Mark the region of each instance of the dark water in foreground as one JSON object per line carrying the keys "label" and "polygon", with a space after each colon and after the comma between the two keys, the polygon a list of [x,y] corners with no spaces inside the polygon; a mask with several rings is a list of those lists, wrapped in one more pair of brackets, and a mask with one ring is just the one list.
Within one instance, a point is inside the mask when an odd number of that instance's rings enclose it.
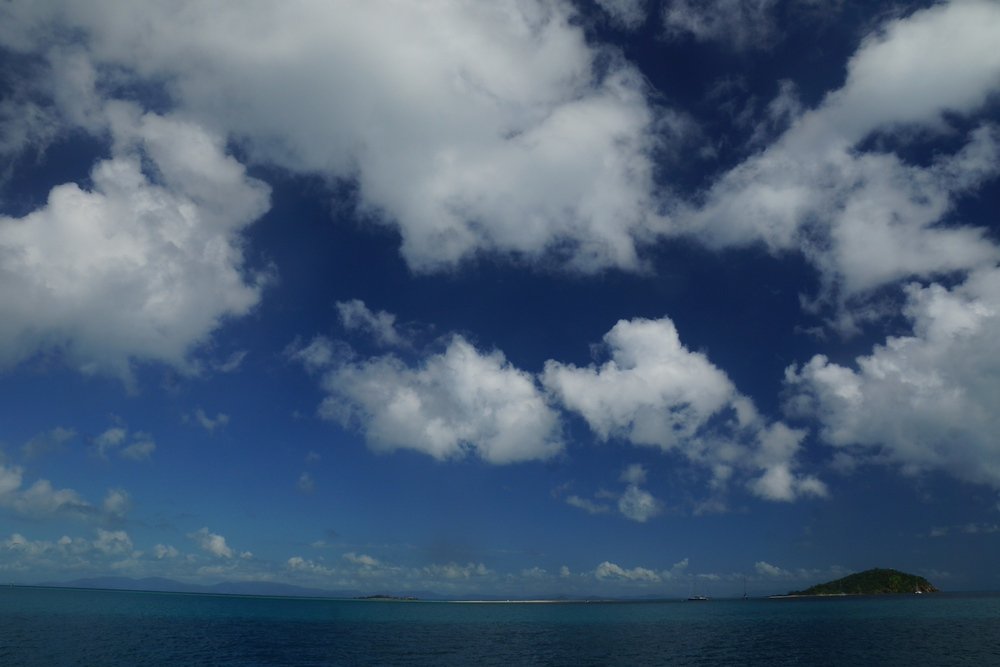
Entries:
{"label": "dark water in foreground", "polygon": [[705,603],[475,604],[344,601],[4,587],[0,589],[0,666],[104,665],[648,665],[1000,665],[1000,595],[947,595],[809,600],[715,600]]}

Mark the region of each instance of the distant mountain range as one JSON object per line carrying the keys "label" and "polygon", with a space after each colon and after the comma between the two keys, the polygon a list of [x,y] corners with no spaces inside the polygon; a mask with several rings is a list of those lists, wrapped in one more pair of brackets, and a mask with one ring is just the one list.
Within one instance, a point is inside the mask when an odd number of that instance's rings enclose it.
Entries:
{"label": "distant mountain range", "polygon": [[343,598],[359,597],[363,592],[356,590],[330,590],[311,588],[273,582],[247,581],[222,582],[214,585],[191,584],[161,577],[149,577],[140,579],[125,577],[93,577],[60,582],[40,582],[38,586],[74,588],[85,588],[155,592],[217,594],[310,597]]}
{"label": "distant mountain range", "polygon": [[[163,577],[136,578],[110,576],[104,577],[83,578],[67,581],[45,581],[35,585],[45,587],[78,588],[154,592],[263,596],[351,599],[356,598],[376,599],[395,598],[405,598],[435,601],[458,600],[480,600],[487,601],[522,600],[525,596],[487,595],[443,596],[432,591],[379,591],[375,593],[353,589],[337,590],[310,588],[273,582],[253,581],[241,581],[223,582],[211,585],[190,584]],[[593,596],[569,596],[561,594],[528,596],[533,599],[573,602],[579,601],[618,600],[648,601],[663,598],[655,595],[627,598],[612,598]]]}

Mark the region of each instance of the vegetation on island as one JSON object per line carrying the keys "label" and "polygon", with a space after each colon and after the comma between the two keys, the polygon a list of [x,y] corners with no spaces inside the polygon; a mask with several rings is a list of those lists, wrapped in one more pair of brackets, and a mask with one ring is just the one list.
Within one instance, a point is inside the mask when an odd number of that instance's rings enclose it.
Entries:
{"label": "vegetation on island", "polygon": [[890,569],[875,568],[829,582],[816,585],[802,591],[789,592],[789,595],[874,595],[928,593],[939,591],[932,584],[922,577]]}

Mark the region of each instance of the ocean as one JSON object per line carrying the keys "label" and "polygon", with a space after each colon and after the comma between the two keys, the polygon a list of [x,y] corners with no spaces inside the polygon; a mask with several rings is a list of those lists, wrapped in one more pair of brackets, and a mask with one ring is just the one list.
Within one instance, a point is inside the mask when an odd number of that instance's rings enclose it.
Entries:
{"label": "ocean", "polygon": [[368,601],[253,597],[21,587],[0,587],[0,665],[14,667],[80,665],[92,666],[189,665],[573,665],[1000,665],[1000,594],[935,594],[919,596],[780,600],[738,600],[531,604]]}

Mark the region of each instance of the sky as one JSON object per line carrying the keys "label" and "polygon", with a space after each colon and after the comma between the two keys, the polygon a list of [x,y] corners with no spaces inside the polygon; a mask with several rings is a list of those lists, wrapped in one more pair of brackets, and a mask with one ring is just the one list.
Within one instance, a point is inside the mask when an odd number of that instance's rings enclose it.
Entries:
{"label": "sky", "polygon": [[98,576],[167,577],[190,583],[249,580],[370,593],[428,591],[447,596],[670,596],[780,593],[877,566],[921,574],[945,590],[1000,590],[1000,219],[1000,2],[874,2],[855,0],[520,0],[151,2],[12,1],[0,6],[0,580],[23,584]]}

